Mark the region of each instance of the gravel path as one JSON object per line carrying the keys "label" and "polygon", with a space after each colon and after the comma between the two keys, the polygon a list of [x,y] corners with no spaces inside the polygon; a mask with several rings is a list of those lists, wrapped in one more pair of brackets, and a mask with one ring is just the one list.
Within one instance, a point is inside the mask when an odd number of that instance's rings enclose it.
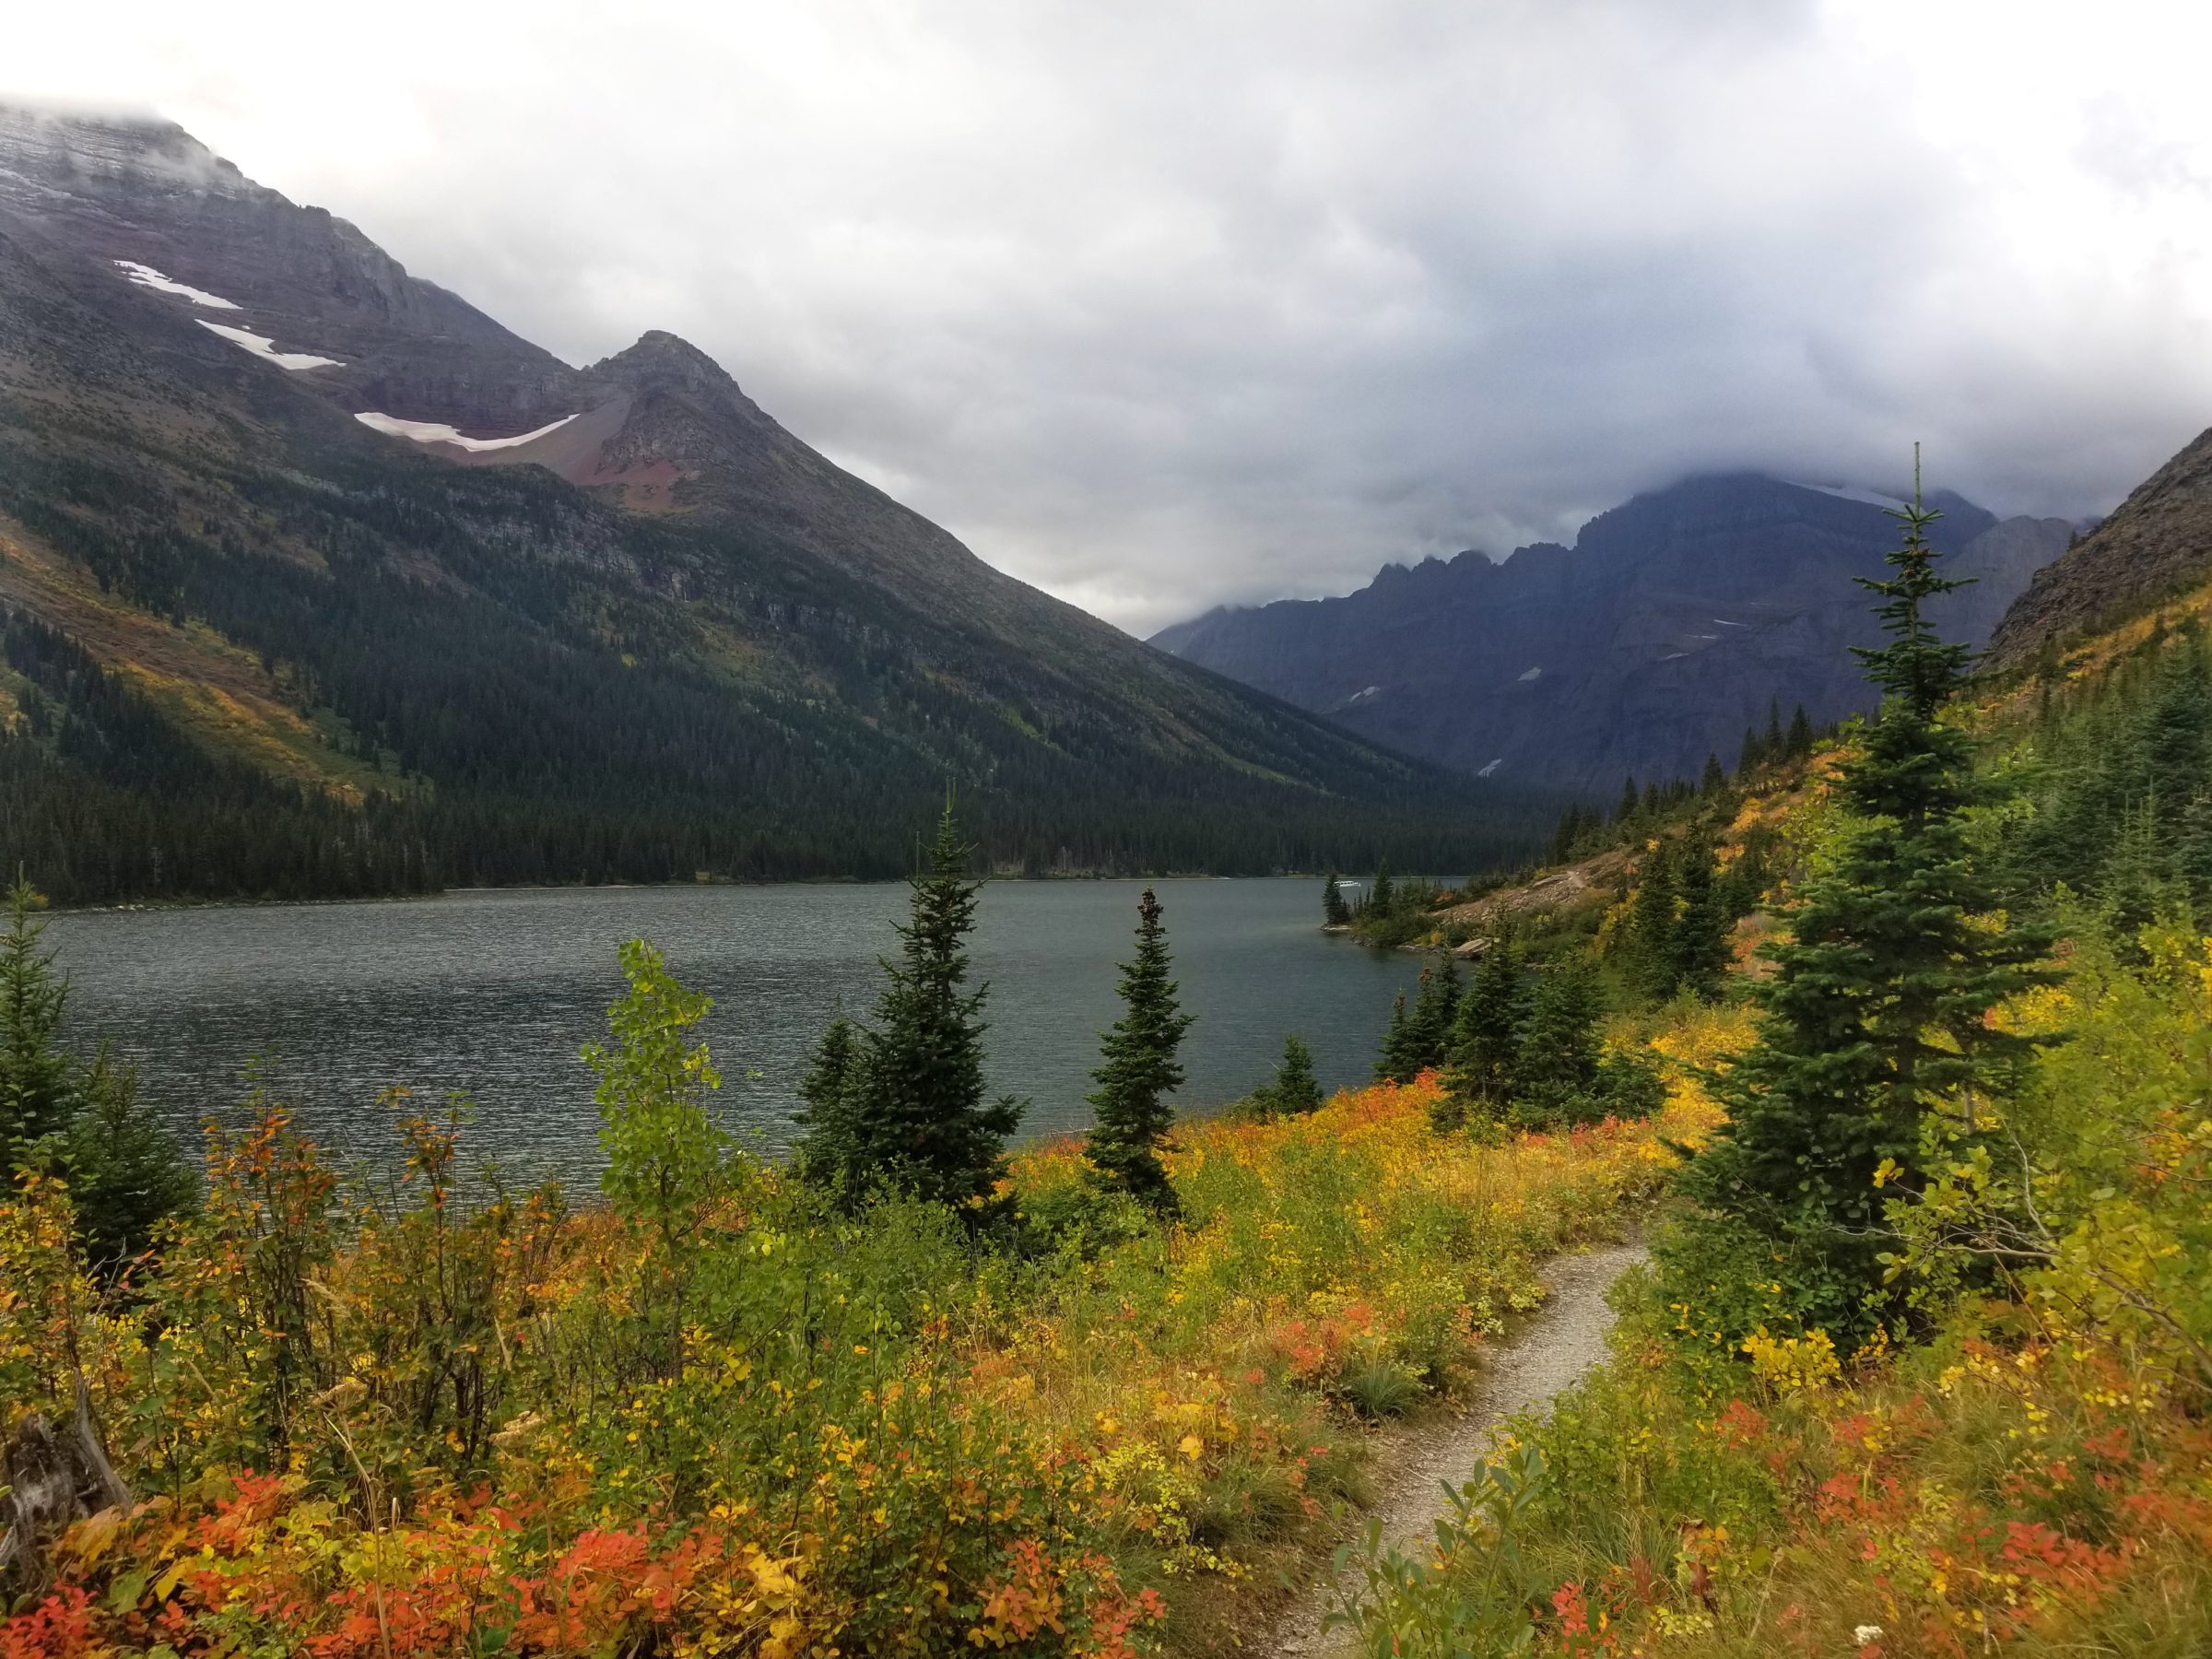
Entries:
{"label": "gravel path", "polygon": [[[1606,1335],[1613,1318],[1605,1295],[1618,1277],[1645,1253],[1639,1244],[1556,1258],[1542,1274],[1548,1295],[1541,1309],[1524,1324],[1511,1343],[1494,1350],[1461,1417],[1421,1435],[1375,1512],[1382,1520],[1382,1545],[1411,1556],[1430,1544],[1433,1523],[1445,1507],[1441,1485],[1458,1486],[1470,1478],[1488,1444],[1490,1430],[1503,1419],[1549,1399],[1606,1358]],[[1321,1624],[1335,1603],[1325,1577],[1277,1624],[1273,1640],[1255,1648],[1291,1659],[1319,1659],[1347,1640],[1324,1642]]]}

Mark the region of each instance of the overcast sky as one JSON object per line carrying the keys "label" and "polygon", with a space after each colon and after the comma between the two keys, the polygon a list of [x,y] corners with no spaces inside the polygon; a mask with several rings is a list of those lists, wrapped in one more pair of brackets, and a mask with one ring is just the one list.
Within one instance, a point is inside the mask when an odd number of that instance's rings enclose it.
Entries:
{"label": "overcast sky", "polygon": [[10,17],[0,91],[159,111],[273,187],[349,218],[406,264],[579,365],[665,326],[704,347],[795,432],[960,535],[987,559],[1142,633],[1220,601],[1348,591],[1385,561],[1563,535],[1595,510],[1688,471],[1752,465],[1814,479],[1890,484],[1924,440],[1932,477],[2001,512],[2100,512],[2212,418],[2212,8],[2181,0],[780,0],[325,5],[88,1]]}

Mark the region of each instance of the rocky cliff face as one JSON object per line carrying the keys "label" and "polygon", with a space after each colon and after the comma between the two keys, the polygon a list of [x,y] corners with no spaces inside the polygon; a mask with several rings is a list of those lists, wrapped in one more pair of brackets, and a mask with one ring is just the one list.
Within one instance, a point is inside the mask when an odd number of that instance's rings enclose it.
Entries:
{"label": "rocky cliff face", "polygon": [[[1646,780],[1694,775],[1709,752],[1733,763],[1745,729],[1800,702],[1819,721],[1864,707],[1867,692],[1848,647],[1871,642],[1875,630],[1857,577],[1880,575],[1898,526],[1878,500],[1749,475],[1696,479],[1635,499],[1585,524],[1573,548],[1536,544],[1496,563],[1477,553],[1382,571],[1368,588],[1345,598],[1218,612],[1157,635],[1155,643],[1409,751],[1490,778],[1597,794],[1616,790],[1627,773]],[[2068,526],[2056,520],[2006,520],[1955,497],[1937,497],[1936,542],[1977,584],[1947,601],[1938,624],[1976,643],[2035,568],[2065,548]]]}
{"label": "rocky cliff face", "polygon": [[6,230],[43,255],[98,310],[110,301],[102,288],[124,285],[196,321],[268,338],[276,350],[334,359],[314,372],[312,387],[342,404],[496,431],[537,424],[542,412],[566,401],[573,371],[438,286],[415,277],[350,223],[254,183],[173,124],[84,119],[0,106],[0,210]]}
{"label": "rocky cliff face", "polygon": [[2163,594],[2212,579],[2212,430],[2189,444],[2130,495],[2118,510],[2062,557],[2043,568],[2006,611],[1992,637],[1992,658],[2003,665],[2018,663],[2045,648],[2141,609]]}

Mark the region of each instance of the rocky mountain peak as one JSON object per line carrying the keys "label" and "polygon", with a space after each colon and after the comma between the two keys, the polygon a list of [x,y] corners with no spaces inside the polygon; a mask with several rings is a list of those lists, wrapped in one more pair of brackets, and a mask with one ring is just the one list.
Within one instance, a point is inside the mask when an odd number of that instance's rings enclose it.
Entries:
{"label": "rocky mountain peak", "polygon": [[56,200],[121,187],[189,195],[245,196],[259,189],[237,169],[175,124],[149,117],[96,115],[24,106],[0,105],[0,197],[25,206],[45,206]]}
{"label": "rocky mountain peak", "polygon": [[587,373],[615,381],[632,391],[676,391],[743,400],[743,394],[735,380],[710,355],[671,332],[656,329],[644,332],[633,345],[594,365]]}

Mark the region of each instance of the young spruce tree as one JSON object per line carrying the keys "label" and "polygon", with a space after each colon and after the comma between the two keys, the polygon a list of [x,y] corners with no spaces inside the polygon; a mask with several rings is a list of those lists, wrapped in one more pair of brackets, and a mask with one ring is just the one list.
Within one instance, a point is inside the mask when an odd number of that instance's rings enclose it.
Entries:
{"label": "young spruce tree", "polygon": [[1665,976],[1671,991],[1687,990],[1702,1000],[1718,994],[1731,959],[1730,937],[1735,918],[1721,883],[1713,851],[1700,837],[1681,847],[1674,867],[1679,907],[1667,942]]}
{"label": "young spruce tree", "polygon": [[[1520,1030],[1527,1013],[1527,990],[1518,952],[1510,938],[1496,939],[1481,957],[1458,1006],[1445,1080],[1451,1100],[1494,1113],[1503,1106],[1509,1095],[1520,1042]],[[1446,1110],[1437,1127],[1449,1128],[1464,1118],[1464,1112]]]}
{"label": "young spruce tree", "polygon": [[1406,994],[1401,989],[1395,995],[1389,1022],[1380,1046],[1374,1067],[1374,1077],[1378,1082],[1406,1083],[1419,1071],[1414,1053],[1414,1034]]}
{"label": "young spruce tree", "polygon": [[53,969],[53,953],[40,947],[45,924],[36,914],[45,902],[19,873],[7,896],[8,926],[0,938],[0,1180],[34,1157],[33,1146],[67,1127],[78,1108],[77,1078],[69,1056],[60,1044],[60,1028],[68,985]]}
{"label": "young spruce tree", "polygon": [[1407,1021],[1407,1054],[1414,1074],[1446,1064],[1462,992],[1455,959],[1448,954],[1426,961],[1419,979],[1418,993]]}
{"label": "young spruce tree", "polygon": [[1923,613],[1927,601],[1962,584],[1938,577],[1925,531],[1936,516],[1915,496],[1888,581],[1868,581],[1888,643],[1857,652],[1885,699],[1838,778],[1840,793],[1860,822],[1833,865],[1806,881],[1789,914],[1790,939],[1769,949],[1777,971],[1754,992],[1762,1013],[1758,1039],[1717,1083],[1730,1119],[1685,1172],[1689,1191],[1711,1218],[1744,1230],[1785,1258],[1803,1318],[1841,1338],[1865,1335],[1896,1312],[1880,1265],[1884,1203],[1919,1185],[1930,1114],[1943,1113],[1960,1133],[1972,1134],[1989,1095],[2004,1090],[2030,1053],[2032,1039],[1990,1026],[1983,1017],[2010,995],[2051,980],[2048,931],[1988,924],[2000,900],[1970,855],[1965,815],[1975,794],[1968,737],[1938,716],[1966,671],[1969,649],[1939,641]]}
{"label": "young spruce tree", "polygon": [[[1009,1096],[986,1102],[982,1050],[984,987],[969,990],[966,940],[973,928],[979,883],[967,874],[970,853],[948,799],[924,871],[912,878],[910,920],[898,930],[903,945],[899,960],[883,963],[888,982],[877,1005],[876,1028],[860,1035],[859,1053],[837,1061],[818,1051],[816,1067],[835,1110],[823,1110],[810,1098],[808,1133],[798,1152],[802,1168],[856,1199],[878,1188],[897,1189],[974,1212],[985,1204],[1002,1172],[1004,1140],[1018,1124],[1023,1105]],[[831,1092],[829,1080],[837,1075],[847,1081]]]}
{"label": "young spruce tree", "polygon": [[1267,1109],[1277,1115],[1300,1115],[1313,1112],[1323,1104],[1324,1098],[1312,1065],[1311,1051],[1300,1038],[1294,1034],[1286,1037],[1283,1057],[1273,1078],[1260,1092]]}
{"label": "young spruce tree", "polygon": [[794,1166],[804,1179],[830,1187],[848,1180],[862,1168],[858,1118],[865,1056],[859,1030],[841,1013],[821,1034],[798,1088],[804,1105],[793,1121],[803,1133],[794,1154]]}
{"label": "young spruce tree", "polygon": [[1102,1064],[1092,1074],[1100,1088],[1088,1097],[1095,1117],[1086,1147],[1086,1158],[1105,1184],[1121,1189],[1160,1214],[1173,1213],[1177,1201],[1159,1157],[1175,1114],[1166,1099],[1185,1078],[1176,1051],[1194,1018],[1181,1012],[1170,967],[1161,906],[1148,886],[1139,900],[1135,956],[1119,970],[1123,1016],[1102,1038]]}

